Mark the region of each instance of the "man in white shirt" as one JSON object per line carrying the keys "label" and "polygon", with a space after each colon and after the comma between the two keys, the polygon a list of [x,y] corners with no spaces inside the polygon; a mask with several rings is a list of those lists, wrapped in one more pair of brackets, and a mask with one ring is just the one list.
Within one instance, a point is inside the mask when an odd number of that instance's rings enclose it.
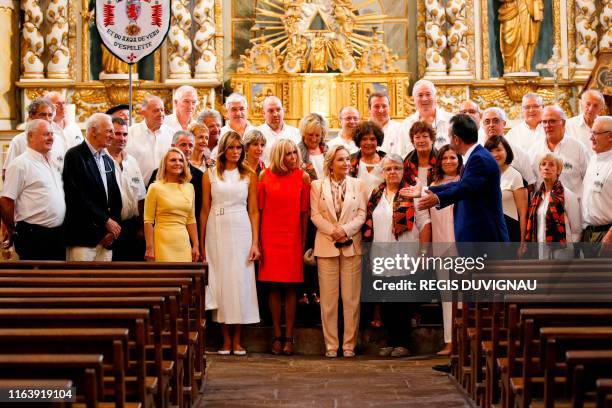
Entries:
{"label": "man in white shirt", "polygon": [[227,98],[225,104],[227,119],[226,125],[220,130],[220,138],[228,131],[232,130],[244,137],[244,134],[248,131],[256,128],[247,121],[248,112],[248,105],[246,99],[242,94],[236,93],[232,93]]}
{"label": "man in white shirt", "polygon": [[340,109],[338,116],[341,125],[341,129],[337,136],[327,142],[327,146],[330,148],[336,145],[341,145],[347,148],[350,154],[356,153],[360,148],[354,143],[354,132],[360,120],[360,113],[355,107],[345,106]]}
{"label": "man in white shirt", "polygon": [[[589,162],[584,180],[583,198],[581,202],[584,228],[582,241],[593,244],[606,244],[603,250],[609,254],[612,249],[612,116],[600,116],[593,122],[591,140],[594,153]],[[601,245],[584,245],[585,256],[598,257],[602,255]]]}
{"label": "man in white shirt", "polygon": [[525,150],[529,150],[536,140],[545,138],[544,131],[541,122],[543,107],[543,100],[537,93],[526,93],[522,99],[522,112],[523,120],[516,125],[507,133],[506,138],[509,142],[520,147]]}
{"label": "man in white shirt", "polygon": [[602,109],[605,105],[605,101],[603,96],[598,90],[591,89],[584,92],[580,99],[580,106],[582,113],[567,120],[566,127],[566,132],[570,137],[574,138],[582,143],[590,154],[592,153],[591,146],[590,134],[592,125]]}
{"label": "man in white shirt", "polygon": [[130,127],[128,132],[129,134],[126,151],[135,158],[139,165],[140,170],[144,180],[149,180],[153,171],[159,167],[160,162],[171,145],[173,133],[172,129],[163,124],[165,113],[163,101],[158,96],[148,96],[143,102],[141,110],[144,120]]}
{"label": "man in white shirt", "polygon": [[128,129],[127,124],[122,118],[116,117],[112,119],[114,131],[108,151],[114,162],[115,175],[121,194],[122,203],[121,218],[121,233],[115,242],[113,248],[113,261],[140,261],[144,260],[145,245],[142,218],[146,191],[143,179],[136,159],[124,151],[128,138]]}
{"label": "man in white shirt", "polygon": [[193,117],[196,111],[197,101],[197,92],[195,88],[189,85],[185,85],[180,87],[175,91],[173,100],[174,112],[170,115],[166,116],[164,120],[164,124],[169,127],[175,132],[181,130],[187,130],[190,124],[194,122]]}
{"label": "man in white shirt", "polygon": [[55,106],[55,115],[52,123],[54,132],[57,136],[61,136],[65,140],[66,150],[78,144],[82,143],[84,139],[83,134],[79,126],[75,123],[68,120],[65,113],[65,100],[64,96],[61,92],[53,91],[45,94],[45,97],[49,99]]}
{"label": "man in white shirt", "polygon": [[390,104],[390,100],[387,94],[382,92],[374,92],[368,97],[369,120],[377,124],[383,130],[384,136],[383,142],[379,149],[387,153],[394,153],[404,157],[408,153],[414,149],[407,133],[403,130],[402,125],[398,122],[391,120],[389,113]]}
{"label": "man in white shirt", "polygon": [[281,100],[275,96],[267,96],[264,100],[262,105],[263,109],[265,123],[258,127],[266,139],[263,156],[263,160],[268,167],[272,148],[277,141],[283,139],[290,139],[297,145],[302,140],[298,129],[292,126],[288,125],[284,122],[284,111]]}
{"label": "man in white shirt", "polygon": [[62,227],[66,212],[61,174],[49,155],[53,145],[54,134],[48,121],[41,119],[35,119],[28,122],[26,129],[28,147],[25,152],[14,160],[7,169],[3,192],[0,198],[0,212],[8,233],[8,243],[14,242],[16,251],[22,260],[65,260],[65,248],[64,235]]}
{"label": "man in white shirt", "polygon": [[558,156],[563,160],[564,166],[560,179],[564,187],[569,189],[581,198],[584,177],[589,158],[589,154],[583,144],[568,136],[565,132],[566,115],[562,109],[557,106],[548,106],[544,108],[542,119],[542,124],[544,128],[545,138],[536,141],[528,152],[531,162],[533,170],[537,176],[536,188],[538,188],[542,181],[540,176],[539,165],[541,157],[548,153],[553,153]]}
{"label": "man in white shirt", "polygon": [[[37,98],[31,102],[28,108],[28,120],[39,119],[47,120],[51,124],[55,114],[55,106],[48,98]],[[8,151],[3,164],[3,174],[13,160],[26,151],[27,147],[27,136],[26,132],[22,132],[14,137],[10,142]],[[61,170],[63,167],[64,156],[67,149],[64,139],[60,136],[54,138],[52,150],[49,152],[50,158]]]}
{"label": "man in white shirt", "polygon": [[[504,110],[497,107],[492,107],[485,110],[482,116],[482,128],[484,129],[485,139],[483,146],[484,146],[489,138],[495,136],[503,136],[507,118]],[[514,158],[511,164],[521,175],[524,181],[529,185],[533,185],[536,180],[536,174],[535,174],[531,164],[530,157],[522,148],[512,142],[507,140],[513,153]]]}
{"label": "man in white shirt", "polygon": [[429,80],[421,79],[414,84],[412,94],[416,109],[414,113],[406,118],[402,124],[406,135],[409,135],[410,129],[415,122],[419,121],[423,121],[431,125],[436,131],[436,139],[434,143],[434,148],[439,149],[444,145],[449,143],[448,133],[450,120],[453,115],[445,111],[437,105],[436,89],[433,83]]}

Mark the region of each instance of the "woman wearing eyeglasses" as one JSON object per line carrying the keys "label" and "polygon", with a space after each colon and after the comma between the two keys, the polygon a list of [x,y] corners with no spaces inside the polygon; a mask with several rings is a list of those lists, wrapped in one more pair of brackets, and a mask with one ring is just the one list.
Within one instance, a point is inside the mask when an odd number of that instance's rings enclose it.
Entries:
{"label": "woman wearing eyeglasses", "polygon": [[337,321],[338,317],[338,297],[341,289],[344,320],[344,332],[342,348],[344,357],[353,357],[358,333],[361,285],[361,226],[365,220],[366,206],[366,191],[362,181],[349,176],[350,161],[348,150],[343,146],[336,145],[325,154],[324,169],[324,179],[313,181],[311,191],[311,218],[317,229],[314,248],[314,254],[317,258],[320,293],[321,314],[326,350],[325,356],[332,358],[337,356],[339,346]]}
{"label": "woman wearing eyeglasses", "polygon": [[[402,197],[400,190],[405,187],[409,184],[403,179],[404,161],[399,155],[391,153],[384,157],[382,164],[382,169],[384,181],[372,192],[367,205],[366,221],[363,227],[363,239],[377,244],[401,242],[414,244],[402,246],[403,250],[412,255],[418,254],[420,250],[418,243],[426,243],[431,241],[431,221],[427,210],[421,211],[417,210],[414,199]],[[402,357],[410,354],[409,345],[411,322],[411,303],[382,303],[382,316],[388,331],[387,347],[381,348],[379,354],[383,356]],[[383,248],[374,246],[373,251]]]}

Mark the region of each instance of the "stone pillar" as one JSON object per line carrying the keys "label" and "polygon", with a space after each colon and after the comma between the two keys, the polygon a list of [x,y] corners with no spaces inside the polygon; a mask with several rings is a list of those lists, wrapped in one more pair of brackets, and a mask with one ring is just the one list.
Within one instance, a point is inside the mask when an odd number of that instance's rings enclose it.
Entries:
{"label": "stone pillar", "polygon": [[600,49],[612,47],[612,0],[602,0],[602,8],[599,19],[601,24],[604,29],[599,44]]}
{"label": "stone pillar", "polygon": [[425,76],[442,76],[446,75],[447,64],[443,55],[447,45],[447,38],[445,34],[446,16],[445,10],[440,0],[425,0],[426,14],[426,19],[425,28],[427,45],[426,58],[427,65],[426,67]]}
{"label": "stone pillar", "polygon": [[69,28],[67,19],[68,15],[68,0],[51,0],[48,5],[46,12],[46,17],[50,25],[46,40],[47,47],[49,51],[49,59],[47,63],[47,77],[63,79],[69,78],[69,72],[70,52],[67,45]]}
{"label": "stone pillar", "polygon": [[576,0],[576,15],[575,19],[576,37],[576,57],[577,61],[576,76],[581,77],[588,77],[596,62],[596,57],[598,50],[598,35],[596,29],[599,22],[596,15],[596,11],[595,0]]}
{"label": "stone pillar", "polygon": [[195,78],[207,78],[216,76],[215,69],[217,60],[215,52],[215,5],[214,0],[197,0],[193,12],[193,18],[199,27],[193,39],[194,48],[198,51],[198,57],[195,66]]}
{"label": "stone pillar", "polygon": [[43,14],[38,0],[22,0],[21,7],[24,12],[24,17],[22,35],[22,46],[21,50],[22,60],[22,79],[39,79],[44,77],[44,65],[41,59],[44,49],[44,41],[40,30],[43,20]]}
{"label": "stone pillar", "polygon": [[446,14],[449,24],[447,35],[447,40],[450,50],[451,55],[450,64],[449,75],[456,76],[471,77],[470,62],[470,57],[467,45],[467,36],[468,28],[467,19],[466,0],[449,0],[446,6]]}
{"label": "stone pillar", "polygon": [[188,2],[185,0],[172,0],[172,12],[171,25],[168,36],[169,64],[169,73],[168,77],[171,79],[191,79],[191,68],[190,59],[192,51],[192,45],[189,36],[189,32],[191,25],[191,15],[188,9]]}
{"label": "stone pillar", "polygon": [[13,128],[13,124],[16,114],[16,100],[14,84],[18,70],[17,69],[19,63],[17,55],[16,43],[19,36],[15,20],[17,18],[14,13],[15,7],[19,7],[19,3],[14,4],[12,0],[0,0],[0,38],[4,39],[0,43],[0,54],[4,59],[4,63],[0,65],[0,129],[5,130]]}

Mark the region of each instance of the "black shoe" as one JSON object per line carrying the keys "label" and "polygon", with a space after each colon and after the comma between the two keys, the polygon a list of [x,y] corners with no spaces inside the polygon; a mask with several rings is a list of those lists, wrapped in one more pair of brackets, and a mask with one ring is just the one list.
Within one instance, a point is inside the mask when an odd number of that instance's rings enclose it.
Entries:
{"label": "black shoe", "polygon": [[449,363],[450,364],[434,365],[432,368],[433,370],[445,373],[450,373],[451,371],[451,364]]}

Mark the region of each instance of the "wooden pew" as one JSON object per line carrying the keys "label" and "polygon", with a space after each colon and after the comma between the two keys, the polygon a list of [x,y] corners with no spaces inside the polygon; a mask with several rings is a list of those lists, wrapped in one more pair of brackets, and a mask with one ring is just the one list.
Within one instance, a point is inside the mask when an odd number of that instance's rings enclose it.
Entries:
{"label": "wooden pew", "polygon": [[[83,395],[87,408],[94,408],[99,407],[98,396],[103,390],[103,355],[81,354],[59,355],[55,354],[11,355],[0,354],[0,378],[12,381],[16,379],[56,378],[60,379],[67,378],[74,382],[78,395]],[[128,408],[139,408],[141,404],[130,404]]]}
{"label": "wooden pew", "polygon": [[146,361],[145,357],[146,335],[149,329],[149,311],[144,309],[48,309],[0,309],[0,326],[18,328],[47,327],[81,327],[85,328],[108,327],[124,327],[129,330],[130,340],[133,344],[135,365],[134,369],[137,395],[146,408],[154,406],[154,399],[162,373],[156,373],[155,377],[146,376]]}
{"label": "wooden pew", "polygon": [[606,378],[604,379],[598,379],[596,383],[597,408],[608,408],[612,407],[612,378]]}
{"label": "wooden pew", "polygon": [[[68,379],[0,379],[0,388],[7,390],[32,390],[36,389],[51,390],[61,390],[67,393],[72,393],[73,382]],[[57,402],[47,402],[49,403],[40,402],[36,403],[36,407],[45,408],[64,408],[71,404],[62,400]]]}
{"label": "wooden pew", "polygon": [[[79,353],[96,354],[104,355],[104,361],[110,364],[110,371],[114,382],[112,390],[116,407],[124,407],[126,403],[125,371],[128,360],[128,330],[116,328],[29,328],[25,329],[7,328],[0,328],[0,348],[4,354],[72,354],[77,349]],[[99,396],[104,397],[106,392]]]}
{"label": "wooden pew", "polygon": [[[566,352],[565,357],[567,368],[566,384],[571,386],[571,400],[568,405],[578,407],[582,407],[587,400],[586,396],[588,391],[595,395],[597,380],[609,373],[612,366],[612,344],[609,350],[574,350]],[[597,401],[593,401],[591,405],[595,405]],[[559,402],[555,399],[555,406]],[[601,376],[596,374],[601,372]]]}

